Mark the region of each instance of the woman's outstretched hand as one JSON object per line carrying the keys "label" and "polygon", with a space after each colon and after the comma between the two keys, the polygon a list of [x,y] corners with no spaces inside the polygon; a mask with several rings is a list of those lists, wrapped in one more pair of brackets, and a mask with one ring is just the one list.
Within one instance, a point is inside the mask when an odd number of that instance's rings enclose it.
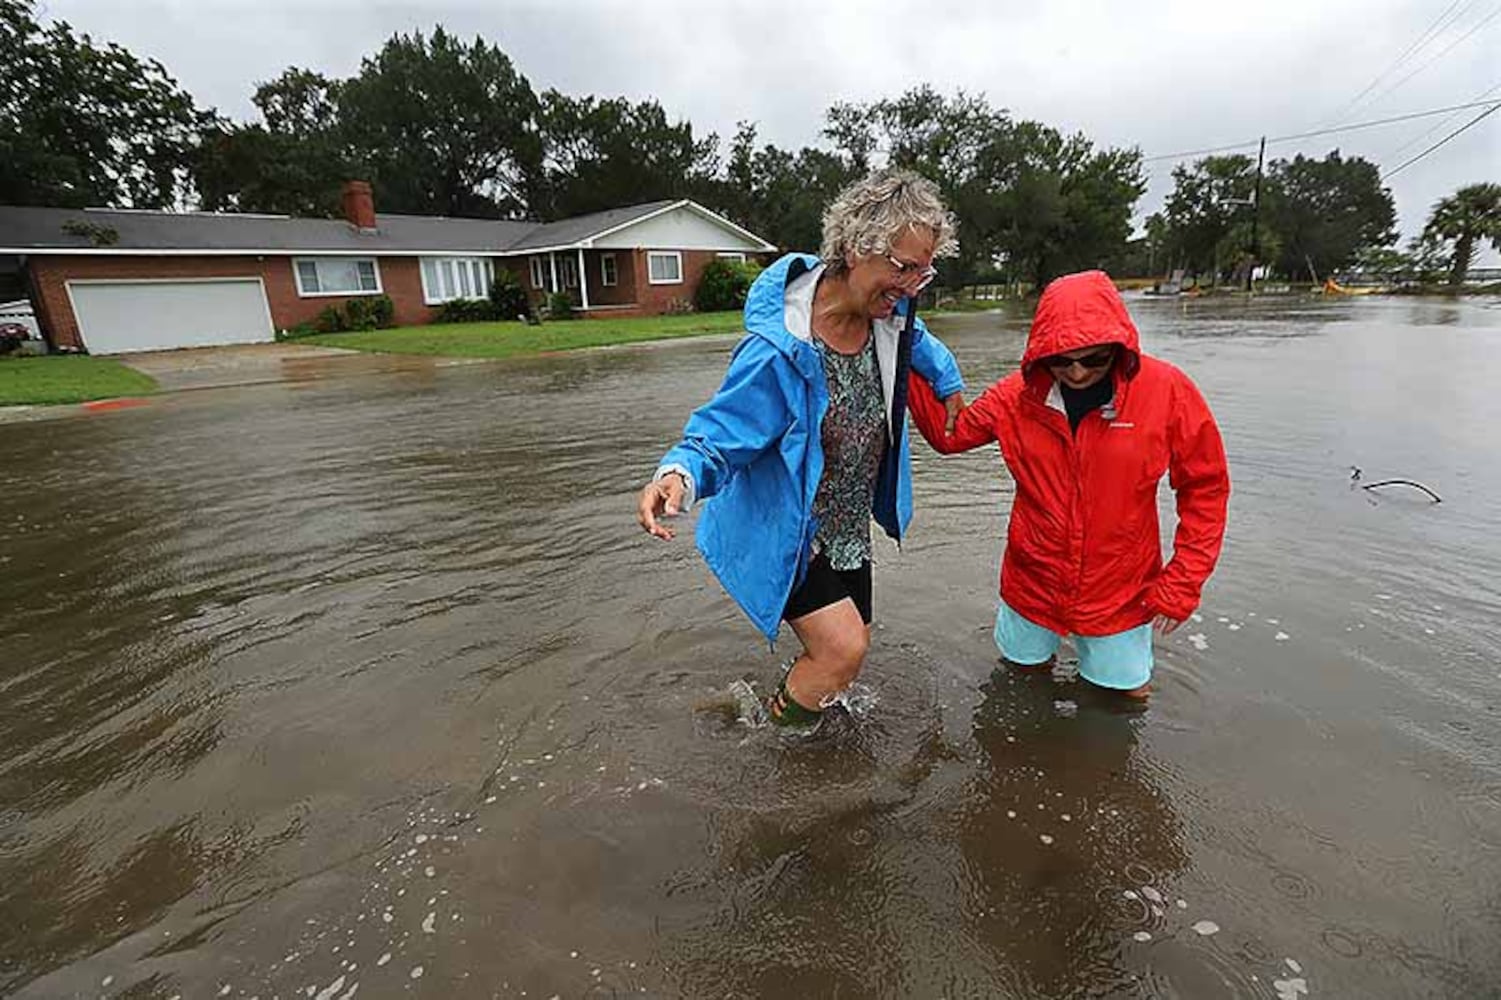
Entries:
{"label": "woman's outstretched hand", "polygon": [[641,491],[638,503],[638,522],[648,534],[670,541],[674,536],[673,531],[659,522],[659,518],[676,517],[681,511],[685,488],[684,478],[679,473],[668,473],[660,479],[645,485]]}

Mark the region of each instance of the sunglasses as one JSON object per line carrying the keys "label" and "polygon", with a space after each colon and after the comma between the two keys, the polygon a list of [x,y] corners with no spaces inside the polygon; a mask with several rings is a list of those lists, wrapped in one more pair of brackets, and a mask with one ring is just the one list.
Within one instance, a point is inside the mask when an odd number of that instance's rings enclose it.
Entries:
{"label": "sunglasses", "polygon": [[1046,367],[1053,370],[1063,370],[1067,369],[1076,363],[1087,369],[1098,369],[1106,367],[1112,363],[1115,358],[1115,349],[1113,346],[1082,357],[1076,357],[1054,356],[1043,359],[1042,364]]}
{"label": "sunglasses", "polygon": [[897,279],[899,283],[915,292],[920,291],[933,281],[938,274],[936,267],[909,262],[905,262],[891,254],[887,253],[883,255],[885,259],[897,272]]}

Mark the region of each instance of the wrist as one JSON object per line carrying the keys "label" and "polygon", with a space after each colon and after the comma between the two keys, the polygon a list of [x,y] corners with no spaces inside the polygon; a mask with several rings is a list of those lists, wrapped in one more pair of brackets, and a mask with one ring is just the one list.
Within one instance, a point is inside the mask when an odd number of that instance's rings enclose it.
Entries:
{"label": "wrist", "polygon": [[683,493],[682,503],[684,512],[691,509],[697,499],[697,485],[691,473],[684,467],[676,463],[671,463],[659,467],[653,477],[653,483],[659,484],[669,476],[677,477]]}

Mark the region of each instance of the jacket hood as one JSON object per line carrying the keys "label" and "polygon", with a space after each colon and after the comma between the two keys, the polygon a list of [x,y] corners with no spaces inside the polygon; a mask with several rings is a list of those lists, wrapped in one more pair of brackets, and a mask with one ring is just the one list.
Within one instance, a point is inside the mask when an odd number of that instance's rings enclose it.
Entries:
{"label": "jacket hood", "polygon": [[766,339],[785,353],[793,354],[796,339],[788,329],[785,320],[785,296],[787,285],[808,271],[818,266],[821,260],[813,255],[793,253],[781,257],[761,272],[748,292],[743,315],[747,332]]}
{"label": "jacket hood", "polygon": [[1037,363],[1043,358],[1100,344],[1110,343],[1119,345],[1126,354],[1120,371],[1127,377],[1134,375],[1139,366],[1140,350],[1138,332],[1113,282],[1104,271],[1094,270],[1063,276],[1050,283],[1043,292],[1036,309],[1022,362],[1023,375],[1030,376]]}

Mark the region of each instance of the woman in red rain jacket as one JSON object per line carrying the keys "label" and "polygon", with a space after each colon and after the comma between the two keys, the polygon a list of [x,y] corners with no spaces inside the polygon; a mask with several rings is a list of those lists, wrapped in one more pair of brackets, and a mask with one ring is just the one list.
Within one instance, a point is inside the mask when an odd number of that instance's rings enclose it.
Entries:
{"label": "woman in red rain jacket", "polygon": [[[1145,698],[1152,669],[1152,624],[1169,633],[1194,611],[1221,549],[1230,486],[1222,442],[1211,412],[1193,382],[1175,366],[1141,354],[1137,330],[1111,280],[1100,270],[1061,277],[1049,285],[1038,303],[1020,371],[999,380],[963,411],[952,434],[943,431],[948,413],[924,381],[911,377],[910,410],[924,437],[941,453],[955,453],[996,441],[1017,484],[1000,578],[1001,603],[994,636],[1004,658],[1019,666],[1051,664],[1061,635],[1073,634],[1080,657],[1080,676],[1098,685]],[[1162,563],[1156,497],[1158,483],[1166,473],[1175,492],[1178,520],[1171,560]]]}

